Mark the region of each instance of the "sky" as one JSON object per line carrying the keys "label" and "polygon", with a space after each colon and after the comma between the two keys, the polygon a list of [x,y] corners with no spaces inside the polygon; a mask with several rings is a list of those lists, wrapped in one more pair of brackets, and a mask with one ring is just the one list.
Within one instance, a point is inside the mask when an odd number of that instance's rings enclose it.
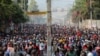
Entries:
{"label": "sky", "polygon": [[[52,0],[52,10],[56,10],[56,12],[52,12],[52,20],[53,22],[59,24],[57,23],[63,22],[64,24],[64,19],[66,18],[67,20],[66,16],[68,12],[71,8],[73,5],[75,0]],[[48,0],[35,0],[38,6],[38,9],[41,11],[47,11],[47,5],[46,1]],[[63,11],[62,12],[62,10],[63,10]]]}
{"label": "sky", "polygon": [[[74,0],[52,0],[52,9],[59,8],[70,8],[73,4]],[[34,0],[36,1],[38,6],[40,10],[44,10],[43,11],[47,9],[46,0]]]}

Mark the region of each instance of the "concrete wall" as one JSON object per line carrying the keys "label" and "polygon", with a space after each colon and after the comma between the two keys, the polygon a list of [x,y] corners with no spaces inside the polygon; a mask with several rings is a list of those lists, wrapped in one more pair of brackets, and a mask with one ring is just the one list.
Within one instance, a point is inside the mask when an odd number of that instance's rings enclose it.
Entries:
{"label": "concrete wall", "polygon": [[92,22],[91,24],[91,20],[87,20],[83,21],[80,25],[83,27],[87,28],[96,27],[100,28],[100,20],[92,20]]}

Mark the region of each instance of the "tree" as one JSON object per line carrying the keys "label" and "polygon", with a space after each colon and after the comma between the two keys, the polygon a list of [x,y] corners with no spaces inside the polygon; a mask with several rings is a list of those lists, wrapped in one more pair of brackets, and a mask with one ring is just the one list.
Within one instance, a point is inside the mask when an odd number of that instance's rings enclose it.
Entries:
{"label": "tree", "polygon": [[93,0],[93,14],[95,19],[100,19],[100,0]]}
{"label": "tree", "polygon": [[27,18],[24,13],[20,7],[16,4],[15,4],[10,0],[0,0],[0,23],[1,29],[4,29],[4,31],[6,27],[9,27],[10,23],[13,22],[15,24],[23,23],[27,21],[28,20],[28,16]]}
{"label": "tree", "polygon": [[76,12],[76,13],[77,14],[73,16],[73,15],[72,16],[73,18],[73,20],[79,19],[78,20],[86,19],[90,19],[90,11],[92,10],[93,15],[93,19],[100,19],[100,13],[99,15],[100,11],[100,7],[99,3],[100,5],[100,0],[91,0],[92,4],[91,2],[92,6],[92,8],[90,8],[90,0],[75,0],[75,4],[72,9],[71,11],[73,11],[72,14],[73,14],[75,14],[74,12]]}
{"label": "tree", "polygon": [[31,12],[38,12],[39,10],[37,4],[36,6],[36,1],[34,0],[30,0],[29,4],[28,5],[28,11]]}
{"label": "tree", "polygon": [[[75,4],[72,9],[72,11],[77,12],[75,13],[76,15],[72,18],[74,18],[79,19],[83,17],[84,18],[89,18],[85,16],[90,14],[88,12],[88,8],[87,1],[85,0],[75,0]],[[77,17],[78,18],[76,18],[76,17]]]}

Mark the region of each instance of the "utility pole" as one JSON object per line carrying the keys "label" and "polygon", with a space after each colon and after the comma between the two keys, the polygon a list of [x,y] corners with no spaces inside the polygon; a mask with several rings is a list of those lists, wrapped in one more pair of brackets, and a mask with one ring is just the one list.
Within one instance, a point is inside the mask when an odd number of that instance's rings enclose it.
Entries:
{"label": "utility pole", "polygon": [[52,56],[51,49],[51,38],[52,40],[51,33],[51,22],[52,18],[51,13],[51,0],[47,0],[47,56]]}
{"label": "utility pole", "polygon": [[92,18],[93,20],[92,15],[93,17],[92,10],[92,0],[90,0],[90,13],[91,25],[91,29],[92,27]]}

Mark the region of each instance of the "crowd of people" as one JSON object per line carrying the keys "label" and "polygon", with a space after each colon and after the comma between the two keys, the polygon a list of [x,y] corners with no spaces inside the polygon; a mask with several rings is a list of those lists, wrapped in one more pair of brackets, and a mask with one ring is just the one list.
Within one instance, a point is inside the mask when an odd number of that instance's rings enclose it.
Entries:
{"label": "crowd of people", "polygon": [[58,35],[54,35],[52,45],[54,49],[53,50],[55,54],[55,56],[61,56],[59,55],[64,56],[100,56],[100,30],[98,29],[99,30],[87,29],[80,29],[70,28],[66,28],[66,30],[61,33],[65,32],[64,33],[64,34],[59,33],[61,34],[57,34],[61,36],[57,37],[56,36]]}
{"label": "crowd of people", "polygon": [[46,52],[46,40],[45,33],[46,35],[45,31],[45,27],[42,25],[27,24],[24,24],[22,28],[19,26],[18,25],[14,27],[14,30],[8,33],[8,32],[4,34],[1,33],[0,40],[0,56],[43,56],[46,54],[43,52]]}
{"label": "crowd of people", "polygon": [[[62,26],[58,25],[52,25],[51,28],[51,36],[52,40],[51,44],[52,48],[51,47],[53,56],[100,56],[100,29],[95,30],[91,29],[82,29],[81,27],[81,29],[73,27]],[[0,38],[0,56],[46,56],[47,50],[46,52],[47,48],[47,28],[46,24],[41,25],[39,24],[24,24],[23,27],[17,26],[15,26],[13,31],[10,32],[12,33],[7,33],[3,35],[1,33]]]}

